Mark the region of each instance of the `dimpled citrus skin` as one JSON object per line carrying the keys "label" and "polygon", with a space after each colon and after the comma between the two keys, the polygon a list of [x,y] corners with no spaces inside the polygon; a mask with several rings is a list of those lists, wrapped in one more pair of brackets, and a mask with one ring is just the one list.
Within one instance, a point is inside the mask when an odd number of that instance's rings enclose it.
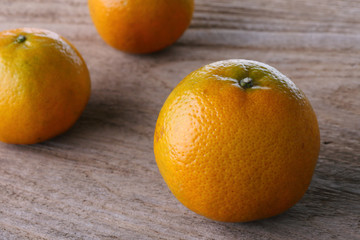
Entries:
{"label": "dimpled citrus skin", "polygon": [[[318,157],[320,142],[318,125],[315,113],[305,95],[285,76],[272,67],[258,62],[245,60],[227,60],[205,66],[187,76],[171,93],[162,108],[157,121],[154,138],[154,153],[160,172],[168,186],[177,199],[187,207],[197,213],[214,220],[230,222],[243,222],[267,218],[282,213],[296,203],[303,195],[309,186]],[[246,78],[251,78],[254,86],[250,88],[240,87],[239,81]]]}
{"label": "dimpled citrus skin", "polygon": [[[66,40],[57,34],[50,31],[30,28],[24,28],[4,31],[0,33],[0,114],[1,118],[0,125],[0,140],[7,143],[22,144],[32,144],[46,140],[64,132],[72,126],[78,118],[87,104],[90,93],[90,80],[88,70],[84,61],[76,49]],[[21,35],[26,38],[21,39]]]}
{"label": "dimpled citrus skin", "polygon": [[88,0],[90,14],[97,30],[104,41],[113,47],[126,52],[133,53],[151,53],[162,49],[172,44],[182,35],[189,25],[191,21],[194,8],[194,0],[101,0]]}

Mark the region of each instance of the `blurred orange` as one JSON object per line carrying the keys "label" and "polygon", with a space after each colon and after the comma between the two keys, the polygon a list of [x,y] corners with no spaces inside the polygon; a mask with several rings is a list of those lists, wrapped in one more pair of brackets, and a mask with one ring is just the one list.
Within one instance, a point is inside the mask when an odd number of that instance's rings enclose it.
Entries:
{"label": "blurred orange", "polygon": [[90,79],[87,67],[82,57],[72,44],[58,34],[45,30],[28,28],[4,31],[0,33],[0,114],[1,118],[0,125],[0,140],[7,143],[24,144],[32,144],[46,140],[64,132],[70,128],[80,116],[88,101],[90,94]]}
{"label": "blurred orange", "polygon": [[102,38],[111,46],[120,50],[131,53],[151,53],[162,49],[172,44],[182,35],[189,25],[191,21],[194,8],[194,0],[129,0],[125,1],[121,0],[89,0],[88,2],[90,13],[97,30]]}

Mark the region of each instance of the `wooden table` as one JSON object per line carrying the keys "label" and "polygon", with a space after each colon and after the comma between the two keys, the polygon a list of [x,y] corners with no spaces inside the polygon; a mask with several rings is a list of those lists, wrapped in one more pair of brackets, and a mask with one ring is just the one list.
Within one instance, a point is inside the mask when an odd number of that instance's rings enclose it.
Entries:
{"label": "wooden table", "polygon": [[[0,0],[0,30],[27,26],[49,29],[66,37],[77,47],[87,62],[92,78],[92,97],[83,115],[73,128],[63,135],[40,144],[25,146],[0,144],[0,239],[348,239],[360,239],[359,221],[360,209],[360,0],[221,0],[197,0],[194,18],[190,28],[175,45],[159,53],[142,56],[124,54],[109,47],[98,36],[89,16],[86,0]],[[258,60],[272,65],[291,78],[308,96],[317,114],[321,131],[321,150],[313,181],[307,193],[299,203],[282,215],[266,220],[247,223],[222,223],[209,220],[195,214],[180,204],[170,192],[159,173],[153,156],[152,141],[157,115],[167,96],[180,80],[192,71],[208,63],[230,58],[241,58]]]}

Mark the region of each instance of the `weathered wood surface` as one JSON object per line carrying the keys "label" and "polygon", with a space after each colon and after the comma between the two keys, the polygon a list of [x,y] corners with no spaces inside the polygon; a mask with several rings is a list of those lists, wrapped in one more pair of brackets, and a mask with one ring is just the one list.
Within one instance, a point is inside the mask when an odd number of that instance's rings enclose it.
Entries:
{"label": "weathered wood surface", "polygon": [[[85,58],[92,76],[92,97],[82,117],[72,129],[64,135],[43,143],[29,146],[19,146],[0,144],[0,239],[360,239],[360,186],[360,0],[231,0],[196,0],[196,11],[190,28],[175,45],[159,53],[143,56],[128,55],[117,51],[104,44],[91,23],[85,0],[0,0],[0,30],[26,26],[44,28],[57,32],[72,41]],[[153,156],[152,138],[157,115],[168,94],[177,83],[190,72],[207,63],[229,58],[247,58],[265,62],[277,68],[292,79],[309,97],[318,116],[322,141],[320,156],[312,183],[305,197],[294,207],[282,215],[262,221],[240,224],[215,222],[196,215],[181,205],[168,190],[159,173]]]}

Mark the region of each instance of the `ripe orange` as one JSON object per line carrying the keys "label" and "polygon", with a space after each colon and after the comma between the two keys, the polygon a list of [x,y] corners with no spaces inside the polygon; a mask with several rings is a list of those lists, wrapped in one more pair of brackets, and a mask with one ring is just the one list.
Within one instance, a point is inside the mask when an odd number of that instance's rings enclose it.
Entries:
{"label": "ripe orange", "polygon": [[154,138],[154,151],[159,170],[168,186],[177,199],[187,207],[199,214],[218,221],[241,222],[267,218],[283,212],[295,204],[303,195],[309,186],[317,160],[320,144],[318,124],[315,113],[303,92],[296,87],[294,83],[274,68],[258,62],[245,60],[229,60],[214,63],[203,67],[192,73],[182,80],[169,96],[161,110],[157,121]]}
{"label": "ripe orange", "polygon": [[129,0],[125,1],[121,0],[88,0],[90,14],[97,29],[101,37],[111,46],[120,50],[131,53],[151,53],[162,49],[174,43],[180,37],[190,24],[192,17],[194,6],[194,0]]}
{"label": "ripe orange", "polygon": [[22,144],[32,144],[46,140],[64,132],[72,126],[79,117],[87,103],[90,93],[90,81],[88,69],[83,59],[77,50],[67,40],[55,33],[45,30],[29,28],[24,28],[0,32],[0,114],[1,118],[0,125],[0,140],[7,143]]}

